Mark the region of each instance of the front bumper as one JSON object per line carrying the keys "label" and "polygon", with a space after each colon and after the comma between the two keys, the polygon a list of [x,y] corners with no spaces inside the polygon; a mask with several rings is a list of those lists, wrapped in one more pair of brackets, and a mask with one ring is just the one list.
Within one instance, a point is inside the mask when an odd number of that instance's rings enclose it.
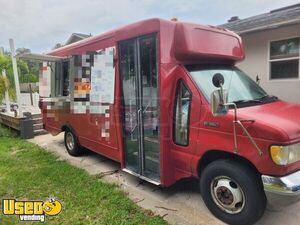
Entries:
{"label": "front bumper", "polygon": [[268,203],[271,208],[279,208],[283,206],[289,205],[296,202],[300,200],[300,171],[291,174],[283,177],[277,177],[265,175],[262,175],[262,180]]}

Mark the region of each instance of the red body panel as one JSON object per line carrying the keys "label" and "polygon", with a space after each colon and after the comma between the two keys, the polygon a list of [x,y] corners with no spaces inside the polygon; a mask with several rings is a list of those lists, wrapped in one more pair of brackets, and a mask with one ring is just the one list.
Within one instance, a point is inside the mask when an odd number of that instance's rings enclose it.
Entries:
{"label": "red body panel", "polygon": [[244,59],[244,51],[239,37],[232,33],[227,32],[223,29],[214,27],[212,30],[211,27],[206,27],[193,24],[177,24],[175,31],[174,42],[174,54],[177,60],[188,63],[192,62],[199,63],[199,60],[204,61],[214,60],[218,60],[218,62],[234,61],[238,61]]}
{"label": "red body panel", "polygon": [[[158,33],[158,55],[160,110],[160,177],[162,186],[169,186],[184,177],[198,176],[197,170],[199,161],[204,154],[211,150],[218,150],[233,153],[233,111],[224,117],[213,117],[208,103],[181,64],[200,62],[223,63],[233,64],[237,61],[244,59],[244,52],[240,37],[233,33],[220,28],[177,22],[173,22],[157,19],[153,19],[126,26],[104,34],[86,39],[50,52],[49,55],[62,56],[69,56],[97,50],[108,47],[116,46],[116,56],[118,55],[118,41],[129,39],[134,37],[152,33]],[[270,144],[287,144],[300,141],[300,106],[279,101],[267,104],[239,109],[239,118],[254,119],[255,122],[246,126],[264,153],[262,157],[258,155],[256,150],[242,131],[238,129],[238,154],[250,161],[262,174],[283,175],[299,169],[300,162],[287,167],[277,166],[271,161],[268,151]],[[55,110],[49,111],[46,104],[42,104],[43,119],[46,129],[56,134],[62,131],[63,125],[70,124],[75,131],[81,145],[121,163],[121,167],[124,168],[124,155],[122,129],[122,114],[120,110],[122,96],[120,86],[119,59],[115,57],[116,68],[115,103],[110,105],[110,141],[106,141],[98,136],[97,128],[92,125],[97,119],[100,124],[103,117],[90,114],[76,115],[67,111]],[[186,83],[192,94],[192,99],[189,138],[189,145],[185,147],[176,145],[173,141],[173,114],[176,86],[178,80],[182,80]],[[204,125],[206,121],[219,123],[218,127],[208,127]],[[50,113],[54,114],[52,118],[46,117]]]}

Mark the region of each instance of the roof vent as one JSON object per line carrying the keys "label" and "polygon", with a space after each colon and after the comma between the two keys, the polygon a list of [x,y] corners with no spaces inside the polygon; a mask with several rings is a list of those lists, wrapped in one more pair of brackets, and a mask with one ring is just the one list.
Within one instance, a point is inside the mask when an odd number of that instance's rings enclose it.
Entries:
{"label": "roof vent", "polygon": [[237,16],[232,16],[228,21],[228,22],[232,22],[240,20],[239,19],[239,17]]}

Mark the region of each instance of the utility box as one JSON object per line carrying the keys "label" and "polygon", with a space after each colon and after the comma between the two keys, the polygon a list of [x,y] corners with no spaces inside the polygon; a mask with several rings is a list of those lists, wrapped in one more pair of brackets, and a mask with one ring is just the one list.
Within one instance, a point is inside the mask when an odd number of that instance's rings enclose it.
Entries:
{"label": "utility box", "polygon": [[31,114],[32,113],[26,112],[23,113],[24,116],[25,117],[20,120],[20,132],[21,138],[28,139],[33,138],[34,136],[33,126],[33,122]]}

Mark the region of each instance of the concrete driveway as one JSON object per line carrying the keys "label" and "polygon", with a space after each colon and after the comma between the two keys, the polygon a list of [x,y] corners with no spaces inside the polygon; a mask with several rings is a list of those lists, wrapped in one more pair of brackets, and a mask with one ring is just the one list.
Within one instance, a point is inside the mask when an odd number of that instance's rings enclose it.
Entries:
{"label": "concrete driveway", "polygon": [[[212,215],[205,206],[200,195],[198,181],[193,179],[184,180],[179,182],[171,187],[167,188],[161,188],[141,180],[120,170],[119,164],[99,155],[89,151],[81,157],[73,157],[69,156],[64,147],[63,134],[56,136],[48,135],[37,136],[29,141],[39,145],[47,150],[56,154],[61,160],[65,160],[74,166],[79,167],[85,170],[90,174],[97,175],[106,181],[118,184],[124,191],[128,193],[129,197],[141,207],[152,211],[156,214],[160,215],[171,224],[190,225],[198,225],[203,224],[207,225],[214,224],[224,224]],[[300,220],[300,202],[278,211],[272,211],[268,209],[263,217],[257,224],[262,225],[280,225],[285,224],[294,225],[298,225]]]}

